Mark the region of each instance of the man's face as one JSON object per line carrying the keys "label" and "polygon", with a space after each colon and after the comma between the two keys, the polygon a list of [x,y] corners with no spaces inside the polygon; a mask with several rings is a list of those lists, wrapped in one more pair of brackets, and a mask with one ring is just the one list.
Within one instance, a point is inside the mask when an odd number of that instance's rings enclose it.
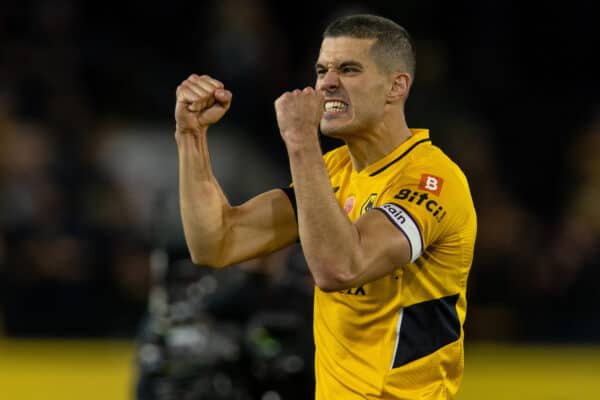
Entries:
{"label": "man's face", "polygon": [[358,39],[347,37],[337,37],[323,39],[316,67],[317,78],[315,88],[324,93],[325,99],[324,113],[320,125],[323,134],[342,139],[346,137],[358,134],[362,134],[378,126],[382,121],[388,90],[392,83],[391,78],[381,73],[370,54],[370,49],[375,39]]}

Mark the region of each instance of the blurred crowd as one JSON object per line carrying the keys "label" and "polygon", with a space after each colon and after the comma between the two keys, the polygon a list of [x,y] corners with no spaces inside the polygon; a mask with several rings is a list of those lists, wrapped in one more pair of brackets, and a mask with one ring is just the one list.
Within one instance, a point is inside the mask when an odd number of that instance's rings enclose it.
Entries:
{"label": "blurred crowd", "polygon": [[[140,2],[90,2],[31,0],[4,4],[0,10],[0,331],[9,336],[135,337],[152,316],[151,294],[160,284],[172,288],[152,266],[160,253],[172,270],[172,260],[187,260],[177,206],[177,160],[172,113],[175,87],[192,72],[208,73],[223,81],[234,93],[234,105],[224,121],[212,130],[210,141],[214,169],[232,203],[236,204],[266,189],[286,186],[290,180],[284,147],[278,137],[272,103],[283,91],[311,84],[322,27],[333,17],[348,12],[383,13],[404,25],[414,36],[418,54],[416,81],[406,109],[411,126],[431,128],[432,139],[462,166],[469,179],[479,218],[479,232],[470,280],[467,340],[600,341],[600,303],[594,285],[600,280],[600,106],[597,95],[598,83],[591,57],[594,35],[590,2],[574,1],[569,10],[520,10],[505,2],[447,4],[428,1],[349,3],[308,1],[298,5],[262,0],[230,0],[152,5]],[[243,266],[233,268],[243,279],[198,269],[194,282],[208,274],[225,281],[209,301],[204,296],[193,312],[222,321],[232,318],[249,330],[257,314],[293,294],[303,304],[311,305],[311,284],[294,250],[262,263],[259,271]],[[294,269],[294,291],[284,290],[287,296],[258,299],[257,285],[239,285],[261,276],[279,290],[289,284],[280,270]],[[291,329],[311,335],[310,317]],[[323,138],[325,151],[338,145]]]}

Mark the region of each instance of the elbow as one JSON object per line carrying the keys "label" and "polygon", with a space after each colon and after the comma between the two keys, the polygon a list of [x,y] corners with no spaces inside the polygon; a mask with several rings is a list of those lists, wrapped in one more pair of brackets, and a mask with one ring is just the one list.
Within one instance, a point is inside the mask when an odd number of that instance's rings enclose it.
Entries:
{"label": "elbow", "polygon": [[221,269],[229,265],[226,259],[226,244],[224,238],[213,234],[211,238],[213,240],[206,240],[206,238],[200,238],[192,237],[192,235],[186,235],[186,243],[190,258],[193,264],[204,267],[208,267],[214,269]]}
{"label": "elbow", "polygon": [[345,289],[345,286],[339,282],[338,282],[331,280],[315,279],[315,284],[321,291],[329,293],[334,292],[340,291]]}
{"label": "elbow", "polygon": [[190,258],[193,264],[197,266],[213,268],[213,269],[217,269],[219,268],[217,263],[210,259],[201,255],[197,254],[193,252],[190,252]]}
{"label": "elbow", "polygon": [[335,292],[348,289],[354,286],[357,280],[356,275],[346,270],[338,270],[334,271],[330,271],[320,274],[313,274],[315,284],[322,292]]}
{"label": "elbow", "polygon": [[205,249],[194,249],[190,247],[189,250],[190,258],[193,264],[198,266],[207,267],[213,269],[221,269],[229,265],[223,258],[218,256],[216,252],[210,252]]}

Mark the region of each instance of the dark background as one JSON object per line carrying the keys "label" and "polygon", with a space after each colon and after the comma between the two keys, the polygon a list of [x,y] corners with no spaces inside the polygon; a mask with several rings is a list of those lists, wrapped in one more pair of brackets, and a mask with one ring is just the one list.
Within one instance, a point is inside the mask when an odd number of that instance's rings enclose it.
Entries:
{"label": "dark background", "polygon": [[[470,281],[466,340],[600,342],[600,302],[598,298],[600,214],[600,140],[597,11],[593,1],[578,0],[557,4],[498,1],[383,1],[361,2],[303,1],[298,3],[254,0],[175,2],[120,1],[78,2],[65,0],[4,2],[0,10],[0,315],[5,336],[135,337],[146,308],[151,281],[149,256],[158,245],[180,254],[184,248],[177,210],[177,169],[173,117],[175,87],[191,73],[207,73],[222,81],[235,94],[232,109],[210,138],[215,170],[234,204],[268,188],[287,185],[289,176],[285,151],[276,128],[272,102],[285,90],[312,85],[321,32],[333,17],[353,12],[379,13],[398,22],[412,33],[417,47],[417,76],[406,108],[410,127],[430,127],[432,138],[467,172],[479,217],[479,235]],[[323,139],[325,150],[338,144]]]}

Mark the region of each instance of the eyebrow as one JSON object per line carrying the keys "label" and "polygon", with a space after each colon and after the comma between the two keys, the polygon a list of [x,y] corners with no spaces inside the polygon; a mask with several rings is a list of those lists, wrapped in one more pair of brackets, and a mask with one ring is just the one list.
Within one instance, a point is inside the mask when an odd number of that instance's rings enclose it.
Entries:
{"label": "eyebrow", "polygon": [[[349,61],[345,61],[341,62],[337,68],[352,67],[358,67],[362,68],[363,64],[358,61],[352,60],[347,60]],[[328,68],[323,64],[319,62],[318,61],[315,65],[315,69],[324,68]]]}

